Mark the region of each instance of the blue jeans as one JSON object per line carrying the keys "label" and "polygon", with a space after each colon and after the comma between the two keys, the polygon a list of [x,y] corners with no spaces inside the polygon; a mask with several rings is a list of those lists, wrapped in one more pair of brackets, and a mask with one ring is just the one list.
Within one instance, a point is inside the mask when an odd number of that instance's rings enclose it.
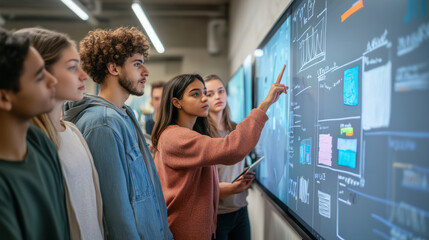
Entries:
{"label": "blue jeans", "polygon": [[217,219],[216,240],[251,240],[250,231],[250,226],[248,214],[247,206],[246,206],[234,212],[225,214],[218,214]]}

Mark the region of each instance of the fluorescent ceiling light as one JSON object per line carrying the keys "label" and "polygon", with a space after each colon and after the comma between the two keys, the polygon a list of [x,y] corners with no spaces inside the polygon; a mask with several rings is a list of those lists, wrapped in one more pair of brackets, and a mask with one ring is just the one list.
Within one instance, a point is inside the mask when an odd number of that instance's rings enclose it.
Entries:
{"label": "fluorescent ceiling light", "polygon": [[260,57],[263,56],[263,50],[261,49],[256,49],[254,52],[254,56],[256,57]]}
{"label": "fluorescent ceiling light", "polygon": [[71,0],[60,0],[70,9],[83,20],[85,21],[88,20],[89,17],[87,13],[79,6],[74,2]]}
{"label": "fluorescent ceiling light", "polygon": [[143,27],[148,35],[156,50],[160,53],[164,53],[165,50],[162,44],[146,16],[141,7],[140,3],[132,3],[132,8],[135,14]]}

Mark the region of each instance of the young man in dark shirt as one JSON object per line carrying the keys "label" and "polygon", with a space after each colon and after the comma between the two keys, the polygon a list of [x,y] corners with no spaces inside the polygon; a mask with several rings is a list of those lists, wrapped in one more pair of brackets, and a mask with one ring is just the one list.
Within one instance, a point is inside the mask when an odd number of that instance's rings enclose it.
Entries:
{"label": "young man in dark shirt", "polygon": [[62,175],[57,157],[57,152],[52,142],[40,131],[30,124],[30,119],[35,116],[50,111],[54,106],[54,102],[56,79],[45,70],[43,60],[37,51],[31,46],[28,39],[12,35],[12,33],[0,28],[0,71],[3,75],[0,79],[0,239],[69,239],[69,232]]}

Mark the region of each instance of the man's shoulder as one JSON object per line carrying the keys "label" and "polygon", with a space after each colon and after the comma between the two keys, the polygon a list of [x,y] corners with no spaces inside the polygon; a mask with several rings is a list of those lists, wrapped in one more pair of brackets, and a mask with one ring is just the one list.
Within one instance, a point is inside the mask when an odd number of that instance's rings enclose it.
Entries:
{"label": "man's shoulder", "polygon": [[[34,125],[30,124],[27,134],[26,140],[27,144],[27,152],[25,158],[25,160],[18,165],[14,166],[10,166],[9,171],[16,171],[21,172],[30,171],[32,172],[37,171],[45,171],[46,169],[59,168],[58,155],[57,149],[52,141],[38,128]],[[29,168],[35,164],[39,165],[36,170],[33,167]]]}
{"label": "man's shoulder", "polygon": [[35,126],[31,124],[30,124],[29,128],[27,132],[27,142],[32,145],[37,149],[45,149],[48,151],[56,151],[55,145],[53,143],[40,129]]}
{"label": "man's shoulder", "polygon": [[122,115],[118,113],[115,109],[110,108],[106,106],[93,106],[88,108],[83,111],[81,117],[74,123],[81,131],[81,126],[99,127],[108,126],[114,126],[123,124],[124,119]]}
{"label": "man's shoulder", "polygon": [[27,132],[27,139],[37,139],[42,138],[42,140],[45,136],[44,134],[39,128],[32,124],[30,124],[28,129]]}
{"label": "man's shoulder", "polygon": [[83,120],[96,119],[94,120],[102,119],[104,116],[108,108],[106,106],[98,105],[94,105],[96,106],[92,106],[85,109],[81,112],[81,116],[79,119],[79,121]]}

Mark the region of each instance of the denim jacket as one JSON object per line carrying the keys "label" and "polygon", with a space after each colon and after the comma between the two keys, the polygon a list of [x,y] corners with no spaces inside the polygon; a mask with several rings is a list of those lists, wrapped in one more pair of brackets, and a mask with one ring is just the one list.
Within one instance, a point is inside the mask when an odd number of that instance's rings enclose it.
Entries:
{"label": "denim jacket", "polygon": [[86,140],[93,156],[95,165],[99,175],[100,185],[103,201],[103,206],[105,235],[109,239],[143,239],[166,240],[174,239],[168,226],[166,205],[161,186],[154,162],[137,122],[128,105],[121,109],[101,97],[86,94],[82,101],[66,103],[64,119],[73,122],[79,129]]}

